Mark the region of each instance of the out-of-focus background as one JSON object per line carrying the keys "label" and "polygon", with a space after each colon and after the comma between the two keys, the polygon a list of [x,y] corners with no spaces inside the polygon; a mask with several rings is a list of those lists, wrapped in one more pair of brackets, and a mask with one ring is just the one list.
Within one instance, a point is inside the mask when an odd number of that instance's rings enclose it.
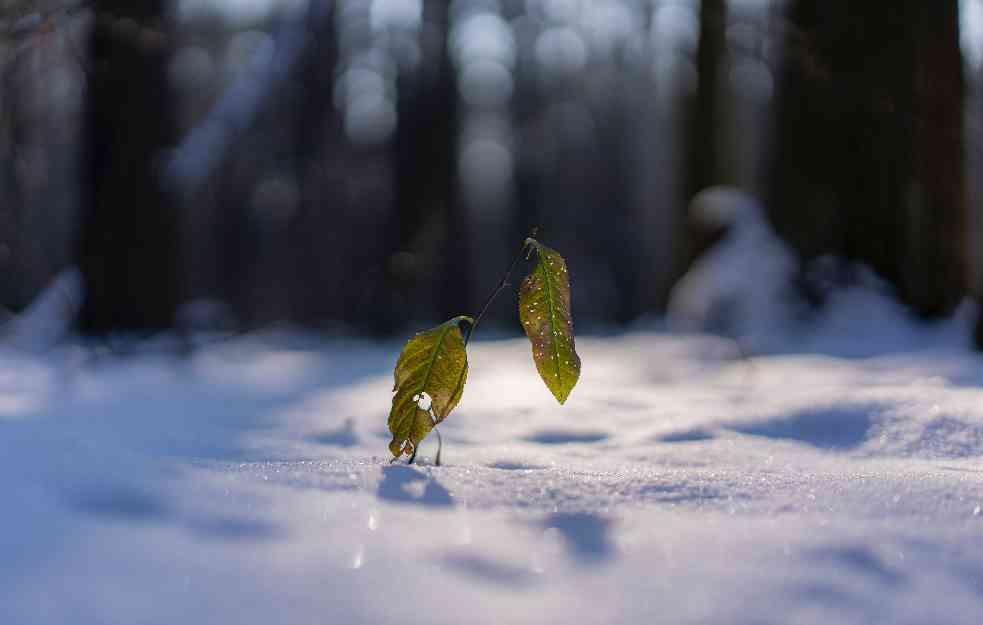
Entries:
{"label": "out-of-focus background", "polygon": [[[870,266],[914,314],[929,319],[950,314],[980,284],[983,147],[983,0],[206,0],[0,0],[0,302],[10,315],[23,310],[60,274],[63,284],[84,284],[78,327],[87,334],[188,329],[251,329],[285,321],[334,333],[385,336],[478,308],[531,227],[567,257],[574,279],[574,316],[581,328],[611,328],[665,312],[675,285],[698,257],[750,218],[779,235],[794,259],[788,283],[808,309],[822,306],[825,289],[854,279],[848,263],[827,263],[830,255]],[[499,298],[489,318],[514,332],[511,297]],[[702,202],[691,202],[699,190],[723,185]]]}
{"label": "out-of-focus background", "polygon": [[[983,281],[983,0],[0,0],[0,625],[208,624],[624,625],[980,625],[983,621],[983,354],[978,299]],[[516,319],[515,287],[530,264],[521,263],[468,348],[469,377],[459,405],[422,446],[414,464],[394,463],[388,448],[393,366],[409,333],[479,308],[532,228],[568,260],[582,376],[562,407],[543,385]]]}

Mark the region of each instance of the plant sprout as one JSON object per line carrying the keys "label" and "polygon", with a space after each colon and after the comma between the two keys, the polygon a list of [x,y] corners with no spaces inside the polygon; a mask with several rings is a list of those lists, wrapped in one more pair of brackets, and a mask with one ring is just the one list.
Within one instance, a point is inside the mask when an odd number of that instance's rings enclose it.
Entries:
{"label": "plant sprout", "polygon": [[[509,277],[524,255],[528,261],[535,252],[537,263],[519,287],[518,318],[531,344],[532,356],[539,375],[560,404],[565,402],[579,378],[581,361],[576,351],[571,314],[571,293],[566,263],[560,254],[536,241],[535,229],[525,241],[497,286],[489,296],[477,316],[457,316],[436,327],[416,334],[405,345],[395,366],[392,407],[387,421],[393,438],[389,445],[394,461],[405,455],[409,457],[408,463],[413,463],[422,440],[433,430],[438,435],[438,449],[434,464],[440,465],[442,441],[437,427],[459,403],[468,374],[467,345],[480,321],[494,300],[507,286]],[[466,336],[461,330],[461,323],[468,323]]]}

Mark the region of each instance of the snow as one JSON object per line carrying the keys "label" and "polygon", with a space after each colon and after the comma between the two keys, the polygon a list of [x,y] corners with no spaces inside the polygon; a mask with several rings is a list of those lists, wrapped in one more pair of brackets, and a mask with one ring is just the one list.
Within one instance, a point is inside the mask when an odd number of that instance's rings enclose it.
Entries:
{"label": "snow", "polygon": [[796,274],[797,262],[795,254],[773,231],[765,216],[764,208],[752,196],[735,187],[717,186],[700,191],[690,203],[689,214],[692,222],[725,233],[720,241],[696,260],[688,271],[673,287],[668,305],[667,321],[670,328],[677,331],[701,331],[728,336],[753,352],[775,350],[777,342],[784,343],[795,326],[797,303],[790,286]]}
{"label": "snow", "polygon": [[12,315],[0,327],[0,335],[5,346],[28,352],[44,352],[53,348],[68,332],[81,307],[84,289],[81,271],[73,265],[57,274],[28,307],[16,316]]}
{"label": "snow", "polygon": [[878,290],[862,285],[835,295],[821,318],[768,354],[743,359],[729,339],[641,330],[617,336],[579,338],[583,375],[565,406],[559,406],[537,377],[525,339],[471,342],[469,380],[459,407],[442,425],[444,467],[432,466],[433,437],[422,445],[420,466],[390,465],[386,447],[392,369],[402,344],[323,340],[298,333],[270,333],[207,345],[185,360],[153,353],[123,358],[64,347],[46,354],[0,351],[0,624],[386,623],[423,624],[495,623],[678,624],[979,623],[983,617],[983,360],[967,349],[970,309],[934,326],[916,325]]}
{"label": "snow", "polygon": [[424,393],[413,395],[413,401],[417,402],[418,407],[420,410],[429,411],[431,407],[432,403],[432,397],[426,392],[422,392]]}

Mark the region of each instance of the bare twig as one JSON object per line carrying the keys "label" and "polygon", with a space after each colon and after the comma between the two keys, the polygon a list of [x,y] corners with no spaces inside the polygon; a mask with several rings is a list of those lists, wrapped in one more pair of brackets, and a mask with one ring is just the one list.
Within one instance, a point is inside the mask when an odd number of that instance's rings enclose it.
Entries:
{"label": "bare twig", "polygon": [[465,339],[465,347],[466,347],[476,327],[489,308],[494,300],[508,284],[508,280],[511,274],[529,246],[528,239],[534,238],[538,232],[538,227],[534,227],[507,269],[497,286],[488,297],[479,313],[475,316],[474,321],[470,326],[468,333]]}

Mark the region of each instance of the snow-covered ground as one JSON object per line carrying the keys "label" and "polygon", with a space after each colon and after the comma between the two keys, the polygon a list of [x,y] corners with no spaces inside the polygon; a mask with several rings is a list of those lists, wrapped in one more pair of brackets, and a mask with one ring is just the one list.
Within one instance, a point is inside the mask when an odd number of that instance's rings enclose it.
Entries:
{"label": "snow-covered ground", "polygon": [[252,337],[215,345],[185,360],[161,356],[88,359],[76,348],[35,356],[0,354],[0,621],[8,625],[389,623],[458,625],[487,623],[682,624],[981,623],[983,615],[983,360],[966,349],[967,314],[936,326],[915,326],[880,295],[859,289],[840,294],[814,329],[787,340],[781,353],[741,360],[725,339],[646,332],[578,340],[584,373],[565,407],[559,407],[535,374],[526,340],[478,341],[470,349],[471,373],[462,402],[443,426],[445,467],[432,467],[433,437],[423,445],[421,466],[390,465],[386,447],[392,368],[401,344],[323,342],[297,335]]}

